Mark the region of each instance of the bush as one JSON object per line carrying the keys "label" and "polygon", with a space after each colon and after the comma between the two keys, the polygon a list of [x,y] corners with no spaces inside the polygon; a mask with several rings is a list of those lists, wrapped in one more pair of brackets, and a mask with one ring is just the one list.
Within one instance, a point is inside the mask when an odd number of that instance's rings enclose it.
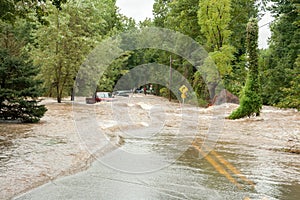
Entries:
{"label": "bush", "polygon": [[159,91],[160,95],[163,97],[168,98],[169,96],[169,89],[168,89],[164,87],[165,88],[161,88]]}

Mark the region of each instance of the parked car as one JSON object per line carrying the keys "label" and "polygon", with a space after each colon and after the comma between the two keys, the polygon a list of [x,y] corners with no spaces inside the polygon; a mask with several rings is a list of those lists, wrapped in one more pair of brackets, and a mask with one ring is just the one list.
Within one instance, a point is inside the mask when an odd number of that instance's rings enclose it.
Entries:
{"label": "parked car", "polygon": [[112,93],[108,92],[96,92],[95,98],[96,102],[100,102],[102,101],[106,102],[110,102],[115,100],[113,96],[112,97]]}
{"label": "parked car", "polygon": [[137,89],[136,88],[135,93],[143,93],[143,89],[139,89],[141,88]]}
{"label": "parked car", "polygon": [[86,103],[89,104],[94,104],[94,103],[103,101],[104,102],[109,102],[117,100],[113,97],[112,93],[108,92],[97,92],[93,95],[94,96],[90,98],[86,98]]}
{"label": "parked car", "polygon": [[120,91],[116,91],[112,94],[114,94],[114,96],[118,96],[129,97],[132,93],[132,91],[130,90],[124,90]]}

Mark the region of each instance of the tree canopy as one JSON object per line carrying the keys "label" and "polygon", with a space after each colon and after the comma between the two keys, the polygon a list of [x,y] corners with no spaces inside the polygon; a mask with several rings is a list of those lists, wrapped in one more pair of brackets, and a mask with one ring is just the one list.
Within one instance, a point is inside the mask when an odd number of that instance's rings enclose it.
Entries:
{"label": "tree canopy", "polygon": [[263,65],[263,75],[262,80],[263,94],[262,94],[264,104],[273,105],[278,105],[282,107],[290,107],[292,104],[295,108],[294,101],[298,97],[290,89],[297,81],[297,77],[299,73],[299,66],[297,60],[300,53],[300,13],[299,4],[295,1],[272,0],[273,4],[270,9],[275,19],[271,26],[272,35],[270,41],[270,46],[266,53],[261,58],[261,65]]}
{"label": "tree canopy", "polygon": [[240,106],[228,117],[231,119],[235,119],[242,118],[248,116],[248,117],[253,116],[259,116],[262,105],[260,93],[260,84],[258,64],[258,24],[257,19],[251,18],[247,26],[247,35],[246,39],[247,43],[247,52],[248,56],[247,63],[249,71],[247,78],[246,83],[241,94],[240,101]]}
{"label": "tree canopy", "polygon": [[9,120],[20,120],[23,122],[38,122],[47,110],[44,105],[39,105],[39,101],[38,99],[43,93],[41,85],[41,80],[36,78],[36,77],[39,72],[39,68],[33,64],[32,60],[29,57],[27,52],[22,49],[23,45],[27,38],[23,34],[27,32],[26,26],[23,26],[16,28],[7,23],[2,23],[0,28],[1,38],[0,43],[1,47],[0,54],[0,119]]}
{"label": "tree canopy", "polygon": [[[37,85],[35,92],[28,97],[20,95],[20,99],[33,99],[39,96],[46,96],[55,97],[59,103],[64,97],[73,96],[74,80],[85,59],[97,45],[106,39],[121,33],[132,30],[138,31],[145,27],[158,27],[170,29],[185,34],[203,46],[209,56],[204,60],[200,61],[194,66],[183,58],[170,52],[157,49],[143,49],[127,51],[120,57],[114,60],[99,80],[94,80],[97,84],[97,90],[106,91],[111,91],[120,78],[125,75],[136,66],[149,63],[157,63],[169,66],[183,75],[193,87],[201,105],[208,105],[220,90],[219,84],[224,85],[226,89],[236,95],[241,95],[241,105],[248,89],[252,87],[256,79],[261,83],[260,90],[254,90],[262,99],[262,104],[284,107],[291,107],[299,109],[299,55],[300,27],[299,5],[298,1],[276,0],[185,0],[178,1],[166,0],[155,0],[153,7],[154,19],[147,19],[138,23],[133,19],[120,14],[115,0],[70,0],[4,0],[0,2],[1,56],[3,60],[1,67],[3,84],[1,89],[7,87],[9,74],[4,70],[13,69],[11,65],[20,66],[11,73],[19,76],[25,82],[25,77],[20,76],[18,70],[28,70],[26,83],[30,85]],[[251,64],[249,57],[252,51],[249,47],[250,42],[247,38],[247,24],[250,18],[259,20],[263,9],[270,9],[275,19],[271,24],[272,35],[269,41],[269,49],[257,50],[257,68]],[[137,39],[129,32],[122,37],[124,44],[133,46],[144,42],[143,38]],[[168,91],[164,86],[153,84],[156,94],[160,96],[160,91]],[[207,71],[201,72],[211,75],[205,76],[196,69],[203,66]],[[209,73],[216,67],[218,73]],[[11,77],[11,81],[22,81],[17,79]],[[175,99],[175,94],[166,94],[171,96]],[[267,2],[272,2],[271,6],[267,6]],[[38,85],[42,86],[43,91],[39,89]],[[259,108],[253,112],[258,114]]]}

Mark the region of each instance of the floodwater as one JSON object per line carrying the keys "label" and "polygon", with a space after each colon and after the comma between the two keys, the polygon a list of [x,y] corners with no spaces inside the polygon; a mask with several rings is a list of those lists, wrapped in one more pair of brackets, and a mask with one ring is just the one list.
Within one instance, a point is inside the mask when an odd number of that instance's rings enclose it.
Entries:
{"label": "floodwater", "polygon": [[15,195],[33,188],[61,176],[74,173],[86,168],[90,162],[90,154],[82,148],[75,130],[72,114],[72,103],[57,104],[54,100],[48,99],[45,102],[49,110],[38,124],[0,123],[0,136],[1,134],[0,146],[1,150],[0,155],[0,199],[8,199]]}
{"label": "floodwater", "polygon": [[57,104],[49,100],[45,101],[49,111],[39,124],[34,125],[12,124],[0,124],[2,134],[6,139],[6,143],[1,145],[0,183],[1,199],[75,199],[243,199],[275,199],[298,200],[300,195],[300,113],[292,109],[283,110],[272,107],[264,107],[260,117],[243,119],[231,121],[224,118],[238,105],[230,104],[210,107],[206,109],[170,102],[162,98],[151,96],[136,95],[130,98],[121,98],[112,103],[103,102],[92,105],[86,105],[83,100],[79,100],[73,106],[69,103]]}

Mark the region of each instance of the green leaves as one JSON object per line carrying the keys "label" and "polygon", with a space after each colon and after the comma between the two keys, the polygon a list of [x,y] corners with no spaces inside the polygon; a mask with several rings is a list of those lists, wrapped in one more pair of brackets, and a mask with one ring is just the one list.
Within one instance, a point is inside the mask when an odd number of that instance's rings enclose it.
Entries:
{"label": "green leaves", "polygon": [[232,34],[228,27],[231,19],[231,13],[230,15],[231,7],[231,0],[199,0],[198,22],[201,27],[201,31],[205,36],[207,40],[207,46],[214,50],[218,50],[224,45],[229,44],[229,36]]}
{"label": "green leaves", "polygon": [[296,67],[292,70],[293,77],[291,81],[290,82],[290,87],[286,88],[281,88],[282,93],[283,91],[284,97],[279,103],[278,106],[286,108],[295,108],[299,110],[300,110],[300,55],[298,55],[298,57],[295,63]]}
{"label": "green leaves", "polygon": [[248,117],[255,116],[259,116],[260,110],[262,107],[262,103],[260,93],[260,84],[258,66],[258,29],[257,20],[252,17],[247,25],[247,41],[248,63],[249,70],[248,74],[245,87],[243,89],[240,100],[240,106],[234,111],[233,111],[229,117],[229,119],[235,119],[242,118],[248,116]]}
{"label": "green leaves", "polygon": [[34,34],[36,45],[34,45],[31,54],[36,64],[41,65],[42,70],[41,71],[40,76],[44,81],[44,86],[47,92],[46,96],[56,96],[58,101],[61,102],[62,97],[70,95],[72,90],[75,78],[80,67],[86,57],[95,46],[103,39],[115,31],[114,28],[119,24],[116,12],[115,2],[112,0],[108,0],[104,1],[70,1],[60,6],[60,9],[54,6],[49,3],[47,6],[49,14],[43,18],[50,23],[47,26],[40,24]]}
{"label": "green leaves", "polygon": [[27,57],[23,55],[13,55],[9,54],[8,50],[4,48],[0,50],[0,60],[2,61],[0,65],[0,119],[11,120],[20,120],[23,122],[38,122],[41,117],[43,116],[47,109],[42,105],[38,105],[39,100],[38,102],[37,98],[42,95],[41,85],[41,81],[34,78],[38,72],[37,67],[33,65],[31,61],[28,61]]}
{"label": "green leaves", "polygon": [[270,47],[268,51],[268,55],[264,56],[264,60],[268,62],[264,66],[264,71],[262,79],[263,89],[263,100],[265,104],[272,105],[277,105],[281,107],[290,107],[299,108],[299,103],[296,99],[298,98],[297,89],[295,86],[297,83],[299,65],[297,65],[297,59],[299,56],[300,42],[300,25],[299,27],[300,18],[299,3],[296,1],[290,1],[272,0],[273,3],[270,9],[275,19],[271,26],[272,35],[270,41]]}

